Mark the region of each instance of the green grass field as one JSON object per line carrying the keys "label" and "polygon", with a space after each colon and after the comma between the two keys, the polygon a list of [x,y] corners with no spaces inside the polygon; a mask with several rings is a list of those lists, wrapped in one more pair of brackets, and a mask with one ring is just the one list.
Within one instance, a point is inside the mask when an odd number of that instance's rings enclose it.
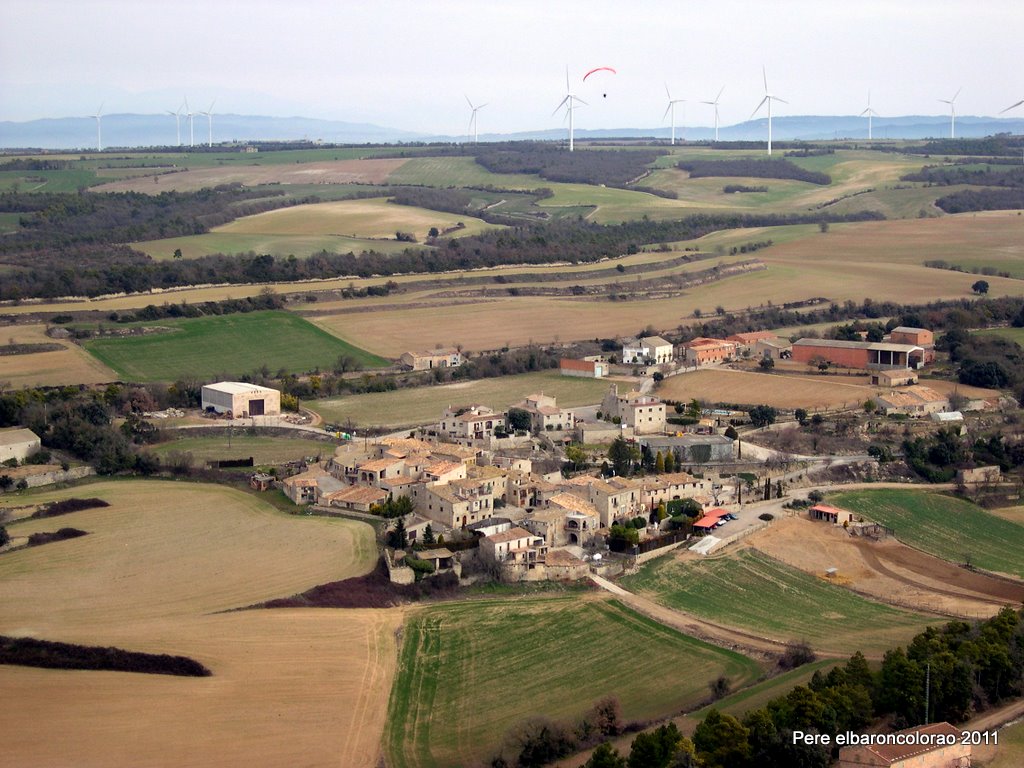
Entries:
{"label": "green grass field", "polygon": [[973,565],[986,570],[1024,577],[1024,527],[994,515],[970,502],[938,493],[907,489],[880,489],[844,492],[829,498],[830,503],[848,509],[894,529],[898,540],[952,562],[964,562],[968,555]]}
{"label": "green grass field", "polygon": [[439,420],[443,409],[449,405],[479,403],[500,410],[521,400],[527,395],[540,392],[556,398],[559,406],[572,407],[599,402],[609,386],[606,381],[563,376],[556,371],[525,374],[445,385],[357,395],[321,400],[308,404],[328,421],[345,423],[350,419],[358,426],[407,426],[430,423]]}
{"label": "green grass field", "polygon": [[815,647],[843,653],[880,651],[907,639],[930,622],[927,617],[873,602],[838,586],[832,585],[753,550],[745,550],[733,555],[700,560],[679,561],[671,557],[660,558],[643,567],[639,573],[622,579],[622,587],[651,597],[664,604],[718,622],[784,641],[806,640]]}
{"label": "green grass field", "polygon": [[975,334],[985,336],[993,336],[1011,341],[1018,344],[1024,345],[1024,328],[1005,327],[1001,328],[994,328],[974,331]]}
{"label": "green grass field", "polygon": [[839,663],[834,659],[824,659],[809,663],[755,684],[738,692],[729,695],[689,715],[699,722],[707,713],[709,709],[713,707],[726,714],[731,714],[740,718],[748,711],[762,707],[770,700],[788,694],[795,686],[807,684],[815,672],[821,670],[823,675]]}
{"label": "green grass field", "polygon": [[265,364],[274,371],[282,368],[298,372],[330,367],[343,354],[355,357],[366,367],[387,366],[387,361],[348,344],[292,314],[281,311],[273,311],[179,320],[162,320],[148,325],[172,328],[169,332],[112,339],[99,339],[85,343],[86,350],[128,381],[172,381],[182,376],[191,376],[207,380],[221,375],[236,376],[255,370]]}
{"label": "green grass field", "polygon": [[1019,768],[1024,762],[1024,721],[1019,720],[1015,723],[1002,727],[998,732],[999,743],[995,758],[992,762],[983,764],[985,768]]}
{"label": "green grass field", "polygon": [[537,715],[566,720],[582,717],[595,701],[612,694],[620,700],[626,721],[669,715],[707,696],[707,683],[723,674],[735,685],[745,685],[757,678],[761,670],[755,661],[734,652],[717,648],[668,629],[615,603],[569,597],[469,602],[430,607],[412,614],[404,629],[399,669],[391,694],[383,745],[392,767],[466,765],[495,753],[509,729]]}
{"label": "green grass field", "polygon": [[[187,432],[176,432],[173,439],[148,447],[152,452],[164,458],[172,452],[188,453],[192,455],[195,466],[201,466],[207,461],[253,457],[255,465],[276,464],[311,456],[330,456],[336,446],[332,443],[318,440],[284,437],[254,436],[240,434],[212,437],[195,437],[199,430],[191,430]],[[252,471],[246,468],[242,471]]]}

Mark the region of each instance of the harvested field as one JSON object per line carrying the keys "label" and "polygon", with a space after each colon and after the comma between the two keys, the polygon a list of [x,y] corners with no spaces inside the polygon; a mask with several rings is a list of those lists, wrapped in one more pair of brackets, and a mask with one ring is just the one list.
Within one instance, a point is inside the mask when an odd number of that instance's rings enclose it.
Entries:
{"label": "harvested field", "polygon": [[844,407],[855,407],[880,390],[861,384],[853,384],[830,377],[757,373],[719,368],[695,371],[665,378],[657,388],[658,397],[686,402],[693,399],[751,405],[764,404],[780,408],[830,409]]}
{"label": "harvested field", "polygon": [[[562,376],[556,371],[462,382],[440,386],[423,387],[380,393],[370,393],[316,401],[312,405],[325,420],[345,424],[349,418],[358,426],[372,425],[393,427],[419,425],[438,421],[444,408],[449,405],[476,403],[485,404],[499,411],[521,400],[527,395],[540,392],[556,398],[560,407],[570,407],[598,403],[609,387],[609,381]],[[627,382],[620,382],[624,387],[628,387]]]}
{"label": "harvested field", "polygon": [[701,559],[687,552],[669,555],[644,566],[639,573],[622,579],[622,586],[672,607],[716,622],[750,631],[762,636],[784,641],[807,640],[814,647],[832,652],[849,653],[860,650],[868,654],[885,649],[911,636],[932,620],[928,617],[877,603],[819,579],[756,551],[745,549],[721,556]]}
{"label": "harvested field", "polygon": [[[736,685],[744,685],[760,676],[759,664],[748,658],[701,642],[665,628],[611,601],[575,597],[480,601],[429,607],[411,614],[404,633],[400,669],[390,700],[385,746],[390,766],[462,766],[496,753],[507,731],[530,717],[541,715],[557,719],[579,718],[599,699],[612,694],[620,699],[625,720],[656,717],[674,712],[705,697],[707,682],[724,673]],[[608,664],[610,659],[630,657],[629,665]],[[657,647],[657,654],[637,653],[638,648]],[[549,659],[540,674],[536,659]]]}
{"label": "harvested field", "polygon": [[550,183],[536,175],[528,174],[495,174],[478,164],[474,157],[425,157],[407,159],[391,173],[387,180],[392,185],[417,185],[439,187],[477,187],[488,186],[516,190],[531,190],[540,187],[547,187]]}
{"label": "harvested field", "polygon": [[45,334],[46,326],[42,324],[6,326],[0,329],[6,339],[12,339],[19,344],[51,343],[60,345],[60,350],[17,355],[0,355],[0,386],[14,388],[41,386],[55,386],[75,384],[94,384],[117,380],[117,374],[101,362],[90,355],[81,347],[67,340],[52,339]]}
{"label": "harvested field", "polygon": [[[0,689],[20,706],[2,708],[0,725],[8,735],[4,753],[11,765],[61,764],[158,766],[195,763],[195,749],[202,747],[204,764],[231,766],[273,765],[376,766],[395,654],[394,633],[401,617],[398,611],[222,611],[299,591],[312,585],[369,572],[376,556],[370,527],[350,521],[291,516],[275,511],[257,497],[217,486],[134,480],[93,483],[88,492],[109,500],[111,507],[74,513],[62,519],[90,532],[89,536],[7,554],[0,561],[0,633],[190,656],[211,669],[212,677],[189,679],[125,674],[0,667]],[[19,522],[12,527],[21,535],[52,526],[52,520]],[[41,501],[70,496],[69,490],[30,494],[30,500]]]}
{"label": "harvested field", "polygon": [[1024,538],[1024,527],[994,515],[967,501],[927,490],[899,489],[849,491],[837,494],[830,502],[894,529],[897,539],[953,563],[963,563],[969,560],[974,566],[991,572],[1007,574],[1017,578],[1024,577],[1024,550],[1020,545]]}
{"label": "harvested field", "polygon": [[376,238],[393,241],[397,230],[413,234],[420,241],[424,240],[433,226],[442,231],[453,229],[461,222],[465,225],[452,234],[468,235],[499,227],[470,216],[434,211],[419,207],[389,203],[385,197],[354,200],[345,200],[303,205],[271,211],[241,218],[213,229],[213,234],[276,235],[298,236],[327,235],[360,238]]}
{"label": "harvested field", "polygon": [[236,377],[266,365],[274,370],[284,368],[290,371],[303,372],[319,368],[329,369],[341,355],[349,355],[368,367],[383,367],[387,361],[345,343],[293,314],[283,311],[261,311],[247,313],[178,320],[166,319],[146,325],[170,329],[166,332],[137,336],[97,339],[86,343],[86,349],[128,381],[173,381],[184,375],[204,379],[225,376]]}
{"label": "harvested field", "polygon": [[852,536],[840,527],[813,521],[801,516],[782,519],[749,538],[750,545],[768,555],[817,577],[823,576],[828,568],[838,568],[836,583],[879,600],[912,609],[973,618],[992,615],[1002,606],[1024,602],[1024,584],[1016,584],[969,571],[892,539],[878,541]]}
{"label": "harvested field", "polygon": [[170,173],[153,176],[138,177],[111,182],[93,187],[94,192],[124,192],[129,191],[156,194],[166,191],[179,191],[188,192],[219,185],[237,183],[250,187],[268,184],[381,184],[407,160],[401,157],[363,160],[355,159],[331,161],[325,160],[304,163],[206,167]]}

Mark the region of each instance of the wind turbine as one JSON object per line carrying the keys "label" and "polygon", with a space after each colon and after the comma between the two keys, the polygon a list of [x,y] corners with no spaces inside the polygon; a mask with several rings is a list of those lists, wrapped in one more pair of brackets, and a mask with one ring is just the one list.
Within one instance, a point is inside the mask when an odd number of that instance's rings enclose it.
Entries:
{"label": "wind turbine", "polygon": [[766,102],[768,106],[767,116],[768,120],[768,132],[767,153],[770,157],[772,146],[772,102],[777,101],[788,105],[788,102],[770,93],[768,89],[765,69],[763,66],[763,74],[765,93],[764,97],[752,114],[752,119]]}
{"label": "wind turbine", "polygon": [[675,140],[675,122],[674,107],[676,103],[685,103],[685,99],[672,99],[669,89],[666,82],[665,88],[668,99],[668,104],[662,119],[663,119],[671,113],[671,137],[670,144],[674,146]]}
{"label": "wind turbine", "polygon": [[186,96],[184,100],[185,114],[189,122],[190,147],[194,147],[194,114],[190,109],[187,100]]}
{"label": "wind turbine", "polygon": [[715,130],[714,139],[717,143],[719,139],[719,135],[718,131],[719,127],[719,110],[718,108],[720,97],[724,91],[724,85],[714,101],[703,101],[702,104],[710,105],[714,107],[714,113],[715,119],[714,126]]}
{"label": "wind turbine", "polygon": [[552,116],[565,106],[569,123],[569,151],[574,152],[574,111],[576,102],[586,106],[586,102],[572,93],[569,77],[568,66],[566,69],[566,85],[567,91],[566,95],[553,112]]}
{"label": "wind turbine", "polygon": [[1024,104],[1024,100],[1021,100],[1003,110],[998,114],[1001,114],[1010,111]]}
{"label": "wind turbine", "polygon": [[215,102],[215,99],[211,104],[207,111],[202,111],[198,113],[207,117],[208,121],[208,146],[212,148],[212,120],[213,114],[212,110]]}
{"label": "wind turbine", "polygon": [[939,99],[940,102],[949,104],[951,109],[951,130],[950,137],[951,139],[955,138],[955,101],[962,89],[962,86],[950,100]]}
{"label": "wind turbine", "polygon": [[96,121],[97,127],[97,152],[102,151],[101,130],[102,109],[103,105],[101,102],[96,114],[92,116]]}
{"label": "wind turbine", "polygon": [[467,96],[464,96],[472,111],[467,132],[467,141],[470,133],[472,134],[474,144],[478,143],[478,135],[477,114],[479,110],[487,106],[487,103],[474,106]]}
{"label": "wind turbine", "polygon": [[871,95],[869,89],[867,107],[859,116],[868,116],[868,140],[872,140],[872,117],[878,114],[871,107]]}
{"label": "wind turbine", "polygon": [[181,142],[180,121],[182,106],[179,106],[176,111],[167,111],[167,114],[175,117],[176,124],[177,146],[181,147]]}

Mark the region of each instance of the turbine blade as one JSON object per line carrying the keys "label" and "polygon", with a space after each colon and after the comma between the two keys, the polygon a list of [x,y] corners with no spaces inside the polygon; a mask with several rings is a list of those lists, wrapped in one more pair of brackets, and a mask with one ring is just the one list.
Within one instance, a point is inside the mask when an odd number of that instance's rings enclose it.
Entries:
{"label": "turbine blade", "polygon": [[669,102],[669,105],[667,106],[662,118],[663,123],[668,115],[672,107],[673,102]]}
{"label": "turbine blade", "polygon": [[584,105],[588,105],[588,103],[580,98],[575,96],[576,95],[571,95],[571,98],[577,102]]}
{"label": "turbine blade", "polygon": [[479,110],[487,106],[488,104],[489,103],[484,103],[474,108],[477,110]]}
{"label": "turbine blade", "polygon": [[1001,111],[999,114],[1002,114],[1024,104],[1024,99],[1014,104]]}
{"label": "turbine blade", "polygon": [[764,88],[766,95],[768,92],[768,88],[766,74],[766,69],[763,64],[762,70],[763,70]]}
{"label": "turbine blade", "polygon": [[468,96],[464,94],[464,97],[471,109],[475,108]]}
{"label": "turbine blade", "polygon": [[715,99],[714,104],[717,105],[719,100],[721,96],[724,91],[725,86],[723,85]]}
{"label": "turbine blade", "polygon": [[953,97],[951,101],[955,101],[959,94],[962,90],[962,86],[961,86]]}
{"label": "turbine blade", "polygon": [[751,119],[758,113],[763,105],[769,100],[769,96],[765,96],[751,115]]}
{"label": "turbine blade", "polygon": [[566,86],[567,94],[571,89],[569,75],[569,69],[567,64],[566,67]]}
{"label": "turbine blade", "polygon": [[665,83],[665,89],[667,97],[671,103],[671,96],[667,83]]}
{"label": "turbine blade", "polygon": [[773,96],[769,97],[775,101],[782,102],[780,103],[788,104],[789,102],[779,97]]}
{"label": "turbine blade", "polygon": [[567,95],[558,105],[552,113],[552,117],[567,104],[566,103],[570,100],[571,96]]}

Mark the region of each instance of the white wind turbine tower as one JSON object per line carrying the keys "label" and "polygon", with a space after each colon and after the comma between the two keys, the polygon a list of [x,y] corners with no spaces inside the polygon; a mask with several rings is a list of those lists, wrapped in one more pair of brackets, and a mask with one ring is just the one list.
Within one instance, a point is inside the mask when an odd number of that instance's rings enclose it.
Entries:
{"label": "white wind turbine tower", "polygon": [[208,147],[212,147],[212,120],[213,114],[212,110],[215,103],[215,99],[211,104],[207,111],[201,111],[198,113],[207,117],[208,123]]}
{"label": "white wind turbine tower", "polygon": [[175,117],[176,127],[177,142],[177,146],[181,147],[181,142],[180,121],[182,106],[179,106],[176,111],[167,111],[167,114]]}
{"label": "white wind turbine tower", "polygon": [[92,116],[96,121],[97,127],[97,152],[102,151],[101,128],[102,109],[103,105],[102,102],[96,114]]}
{"label": "white wind turbine tower", "polygon": [[186,96],[184,100],[185,112],[185,116],[187,117],[189,124],[190,147],[194,147],[194,113],[191,112],[187,100]]}
{"label": "white wind turbine tower", "polygon": [[962,89],[962,86],[950,100],[939,99],[940,102],[949,104],[951,109],[951,128],[950,139],[955,138],[955,101]]}
{"label": "white wind turbine tower", "polygon": [[710,105],[714,107],[714,115],[715,119],[714,124],[714,139],[717,143],[719,139],[719,109],[718,109],[720,97],[724,91],[724,85],[714,101],[703,101],[702,104]]}
{"label": "white wind turbine tower", "polygon": [[471,109],[471,115],[467,132],[467,141],[470,135],[472,135],[472,140],[474,144],[478,143],[478,131],[477,114],[479,110],[487,106],[487,103],[474,106],[467,96],[464,95]]}
{"label": "white wind turbine tower", "polygon": [[668,104],[662,119],[663,119],[671,113],[671,135],[670,144],[674,146],[675,140],[675,119],[674,108],[676,103],[685,103],[685,99],[672,99],[669,89],[666,82],[665,88],[668,99]]}
{"label": "white wind turbine tower", "polygon": [[878,114],[871,107],[871,95],[869,89],[867,107],[859,116],[868,116],[868,140],[872,140],[872,117]]}
{"label": "white wind turbine tower", "polygon": [[569,123],[569,152],[574,151],[574,111],[576,103],[584,105],[587,103],[572,93],[569,77],[568,66],[566,69],[566,85],[567,91],[566,95],[553,112],[552,116],[565,106]]}
{"label": "white wind turbine tower", "polygon": [[768,120],[768,133],[767,154],[771,156],[772,144],[772,102],[777,101],[788,105],[786,101],[772,94],[768,90],[767,81],[765,68],[763,66],[763,74],[765,94],[763,99],[750,117],[753,118],[764,104],[768,104],[767,118]]}

